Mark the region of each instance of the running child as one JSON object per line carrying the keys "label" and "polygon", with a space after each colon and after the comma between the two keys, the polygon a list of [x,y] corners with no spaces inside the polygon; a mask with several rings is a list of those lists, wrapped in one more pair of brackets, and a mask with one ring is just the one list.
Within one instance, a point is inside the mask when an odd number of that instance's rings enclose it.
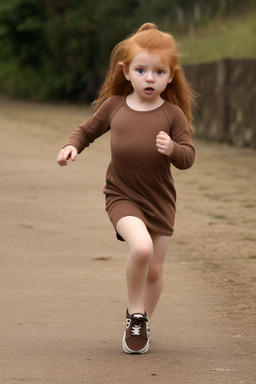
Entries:
{"label": "running child", "polygon": [[74,161],[79,153],[110,129],[111,161],[106,173],[106,183],[103,191],[106,199],[106,210],[119,240],[126,242],[129,250],[126,265],[126,276],[128,299],[126,314],[126,326],[122,343],[124,351],[128,353],[146,353],[149,348],[149,324],[163,289],[163,266],[168,247],[174,228],[176,194],[170,165],[182,170],[190,168],[194,163],[195,152],[191,137],[193,131],[191,106],[194,101],[194,95],[187,82],[178,61],[179,56],[173,35],[160,31],[153,23],[146,23],[140,27],[138,31],[116,45],[111,55],[109,69],[98,98],[94,103],[97,108],[96,112],[73,132],[65,146],[58,154],[57,161],[60,166],[66,166],[69,159]]}

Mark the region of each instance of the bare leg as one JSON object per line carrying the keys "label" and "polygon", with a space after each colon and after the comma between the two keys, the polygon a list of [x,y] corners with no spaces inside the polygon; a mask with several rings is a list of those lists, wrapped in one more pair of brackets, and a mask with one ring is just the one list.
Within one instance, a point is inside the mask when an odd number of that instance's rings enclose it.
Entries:
{"label": "bare leg", "polygon": [[138,218],[131,216],[127,216],[119,220],[117,224],[117,231],[125,240],[129,248],[129,254],[127,259],[126,274],[128,297],[128,310],[130,314],[139,313],[144,313],[145,309],[144,304],[143,295],[148,272],[149,263],[153,255],[153,243],[150,235],[144,223]]}
{"label": "bare leg", "polygon": [[163,267],[165,258],[170,240],[170,236],[164,236],[155,234],[151,234],[154,249],[152,258],[149,265],[147,277],[144,289],[143,301],[145,309],[149,318],[151,318],[160,297],[163,287]]}

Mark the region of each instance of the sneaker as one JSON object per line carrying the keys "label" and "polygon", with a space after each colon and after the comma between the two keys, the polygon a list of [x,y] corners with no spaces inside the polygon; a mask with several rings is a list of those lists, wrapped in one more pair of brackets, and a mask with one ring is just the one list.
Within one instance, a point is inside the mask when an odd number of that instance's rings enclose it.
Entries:
{"label": "sneaker", "polygon": [[139,354],[146,353],[149,348],[149,342],[150,336],[149,329],[148,325],[149,321],[146,316],[146,313],[142,314],[140,313],[136,313],[131,315],[130,316],[127,309],[126,316],[126,330],[124,334],[123,341],[123,348],[126,353],[135,354]]}

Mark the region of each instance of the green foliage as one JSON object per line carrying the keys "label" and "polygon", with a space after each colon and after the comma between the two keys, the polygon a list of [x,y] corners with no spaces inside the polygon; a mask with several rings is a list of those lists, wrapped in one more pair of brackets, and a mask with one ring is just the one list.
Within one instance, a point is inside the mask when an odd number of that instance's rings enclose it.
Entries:
{"label": "green foliage", "polygon": [[249,14],[244,14],[240,16],[221,18],[215,20],[205,27],[198,27],[194,32],[192,36],[180,36],[179,40],[180,46],[184,55],[182,62],[184,65],[215,61],[225,58],[231,58],[235,59],[244,58],[256,58],[256,13],[255,11]]}
{"label": "green foliage", "polygon": [[[188,33],[196,26],[217,15],[226,13],[233,9],[241,10],[241,3],[236,0],[210,0],[206,3],[202,0],[129,0],[123,1],[107,0],[0,0],[0,92],[17,97],[27,97],[37,99],[77,99],[91,101],[94,97],[107,69],[110,52],[115,44],[129,34],[133,32],[143,23],[149,21],[155,22],[160,28],[177,33]],[[253,0],[244,0],[242,5],[247,7],[253,5]]]}

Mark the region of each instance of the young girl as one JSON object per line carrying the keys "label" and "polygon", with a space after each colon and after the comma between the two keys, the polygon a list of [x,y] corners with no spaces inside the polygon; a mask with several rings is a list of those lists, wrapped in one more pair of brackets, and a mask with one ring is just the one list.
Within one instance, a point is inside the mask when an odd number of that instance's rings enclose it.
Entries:
{"label": "young girl", "polygon": [[107,171],[104,192],[106,199],[106,210],[117,234],[117,238],[127,243],[129,250],[126,269],[126,274],[128,297],[128,307],[126,313],[126,327],[123,339],[123,350],[128,353],[144,353],[148,352],[150,335],[148,325],[159,299],[163,285],[163,266],[170,238],[173,233],[176,193],[170,169],[171,164],[180,169],[186,169],[192,166],[195,154],[191,138],[192,128],[191,104],[194,100],[193,94],[186,81],[181,68],[178,63],[178,54],[174,39],[170,34],[159,31],[154,24],[146,23],[138,31],[117,45],[112,52],[108,73],[98,98],[94,103],[98,108],[95,114],[76,129],[58,155],[57,161],[60,166],[66,166],[69,158],[74,161],[78,153],[111,128],[111,162]]}

